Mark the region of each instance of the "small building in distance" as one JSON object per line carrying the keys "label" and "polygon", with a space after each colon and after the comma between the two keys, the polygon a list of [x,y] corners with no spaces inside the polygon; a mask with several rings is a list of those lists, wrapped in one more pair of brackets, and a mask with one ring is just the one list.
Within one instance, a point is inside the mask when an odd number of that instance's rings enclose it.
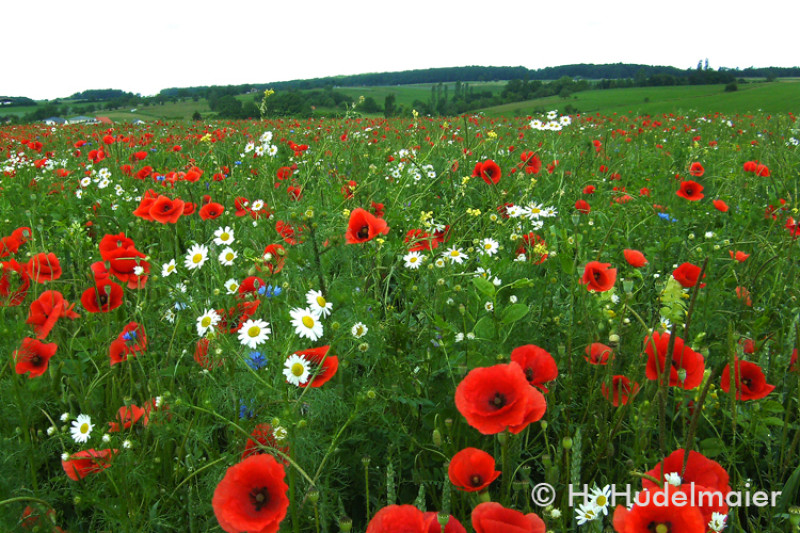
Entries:
{"label": "small building in distance", "polygon": [[97,124],[101,123],[94,117],[82,116],[78,116],[67,119],[67,124],[73,125],[76,124]]}
{"label": "small building in distance", "polygon": [[113,121],[110,118],[106,117],[99,117],[101,116],[95,117],[99,124],[100,123],[108,125],[113,125]]}
{"label": "small building in distance", "polygon": [[58,117],[51,117],[44,119],[43,123],[44,122],[47,125],[59,125],[66,124],[67,122],[64,118]]}

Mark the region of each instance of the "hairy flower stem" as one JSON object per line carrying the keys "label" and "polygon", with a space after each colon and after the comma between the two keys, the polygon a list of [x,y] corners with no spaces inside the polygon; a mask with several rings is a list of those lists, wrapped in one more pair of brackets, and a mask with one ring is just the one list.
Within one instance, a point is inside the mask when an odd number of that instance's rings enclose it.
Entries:
{"label": "hairy flower stem", "polygon": [[315,264],[317,268],[317,272],[318,278],[320,285],[320,289],[323,294],[327,296],[327,291],[325,282],[324,273],[321,263],[321,256],[318,245],[316,235],[316,231],[313,227],[313,223],[310,226],[311,239],[314,253]]}

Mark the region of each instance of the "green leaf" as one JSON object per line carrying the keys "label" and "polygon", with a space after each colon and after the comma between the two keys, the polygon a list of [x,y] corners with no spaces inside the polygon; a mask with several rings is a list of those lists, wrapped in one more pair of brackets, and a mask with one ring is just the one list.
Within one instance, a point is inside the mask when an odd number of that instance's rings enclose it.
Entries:
{"label": "green leaf", "polygon": [[518,303],[519,304],[514,304],[504,309],[501,315],[501,319],[500,319],[503,324],[510,324],[515,322],[521,319],[528,313],[528,309],[527,305]]}
{"label": "green leaf", "polygon": [[485,294],[490,297],[494,297],[495,293],[495,288],[493,284],[489,281],[481,277],[476,277],[472,279],[476,288],[481,292]]}
{"label": "green leaf", "polygon": [[777,417],[765,417],[760,421],[764,424],[768,426],[774,426],[783,427],[785,422],[781,419]]}
{"label": "green leaf", "polygon": [[494,323],[492,317],[486,316],[478,321],[474,327],[473,331],[477,338],[484,339],[490,339],[494,338]]}
{"label": "green leaf", "polygon": [[571,275],[574,269],[573,257],[571,253],[559,253],[558,256],[562,269],[566,275]]}
{"label": "green leaf", "polygon": [[711,458],[716,456],[725,451],[725,447],[724,443],[721,439],[713,438],[708,438],[703,440],[699,443],[699,447],[701,451],[706,457]]}

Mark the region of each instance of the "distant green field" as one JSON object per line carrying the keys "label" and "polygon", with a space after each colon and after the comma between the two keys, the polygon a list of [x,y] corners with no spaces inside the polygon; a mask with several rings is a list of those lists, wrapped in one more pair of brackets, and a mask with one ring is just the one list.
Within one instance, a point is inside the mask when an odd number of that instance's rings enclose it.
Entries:
{"label": "distant green field", "polygon": [[[336,87],[336,91],[350,96],[357,100],[361,96],[373,98],[382,107],[386,96],[393,93],[396,98],[396,106],[402,105],[408,108],[412,107],[414,100],[420,100],[427,103],[430,99],[432,84],[417,84],[413,85],[364,87]],[[489,90],[498,95],[507,82],[473,82],[468,85],[478,92]],[[448,97],[452,98],[454,90],[454,83],[447,83],[448,89]]]}
{"label": "distant green field", "polygon": [[582,114],[591,113],[611,114],[615,113],[658,114],[692,110],[704,113],[746,114],[761,111],[768,113],[800,112],[800,83],[793,80],[770,83],[751,83],[739,85],[737,92],[725,93],[723,85],[638,88],[587,91],[578,93],[567,99],[553,97],[492,107],[482,110],[487,116],[524,116],[532,114],[538,110],[563,109],[569,103]]}

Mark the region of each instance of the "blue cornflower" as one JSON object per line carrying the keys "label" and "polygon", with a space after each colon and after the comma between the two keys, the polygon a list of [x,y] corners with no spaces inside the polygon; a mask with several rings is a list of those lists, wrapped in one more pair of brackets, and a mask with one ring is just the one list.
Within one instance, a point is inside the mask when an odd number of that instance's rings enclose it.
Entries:
{"label": "blue cornflower", "polygon": [[236,166],[237,165],[241,165],[243,163],[240,161],[235,161]]}
{"label": "blue cornflower", "polygon": [[123,340],[130,341],[135,340],[137,336],[137,332],[135,330],[127,332],[123,335]]}
{"label": "blue cornflower", "polygon": [[239,417],[240,419],[247,418],[253,418],[255,414],[253,409],[249,408],[244,401],[240,399],[240,410]]}
{"label": "blue cornflower", "polygon": [[261,353],[256,351],[251,351],[246,361],[247,365],[254,370],[258,370],[266,366],[267,362],[265,358]]}
{"label": "blue cornflower", "polygon": [[265,291],[260,294],[264,294],[268,297],[266,298],[270,298],[278,296],[282,293],[282,289],[281,288],[276,286],[274,287],[270,285],[265,287],[264,286]]}
{"label": "blue cornflower", "polygon": [[669,214],[665,213],[658,213],[658,216],[662,219],[666,220],[669,222],[676,222],[677,220],[671,217]]}

